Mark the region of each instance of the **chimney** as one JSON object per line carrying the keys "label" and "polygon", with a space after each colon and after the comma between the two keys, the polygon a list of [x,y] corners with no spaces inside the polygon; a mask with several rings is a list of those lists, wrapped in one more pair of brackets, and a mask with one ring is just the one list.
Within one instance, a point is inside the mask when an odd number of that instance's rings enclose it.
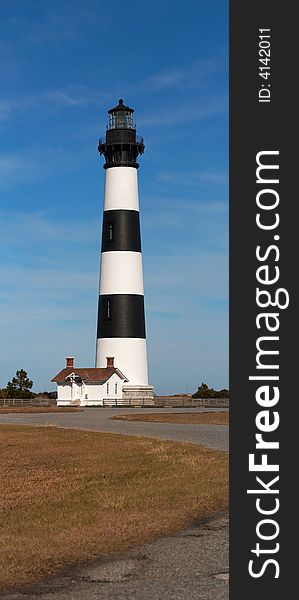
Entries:
{"label": "chimney", "polygon": [[66,368],[73,368],[74,366],[74,357],[66,357]]}
{"label": "chimney", "polygon": [[114,357],[106,357],[107,363],[107,368],[114,368]]}

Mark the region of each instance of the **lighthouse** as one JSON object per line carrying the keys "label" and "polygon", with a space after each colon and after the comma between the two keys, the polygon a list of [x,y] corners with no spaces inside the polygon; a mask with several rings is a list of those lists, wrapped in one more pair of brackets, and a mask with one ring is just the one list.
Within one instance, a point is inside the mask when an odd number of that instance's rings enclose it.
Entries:
{"label": "lighthouse", "polygon": [[123,387],[123,398],[153,399],[153,387],[148,384],[148,376],[142,259],[141,245],[138,188],[138,156],[143,154],[145,145],[142,138],[137,135],[133,117],[134,109],[126,106],[121,98],[118,105],[108,111],[109,119],[105,137],[99,140],[98,151],[105,159],[105,182],[100,271],[96,355],[96,368],[104,368],[108,357],[113,357],[115,366],[125,375],[127,382]]}

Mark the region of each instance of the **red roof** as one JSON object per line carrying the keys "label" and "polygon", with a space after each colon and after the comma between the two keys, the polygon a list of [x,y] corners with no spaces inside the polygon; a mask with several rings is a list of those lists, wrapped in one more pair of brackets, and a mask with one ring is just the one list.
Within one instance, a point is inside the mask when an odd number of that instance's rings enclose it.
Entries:
{"label": "red roof", "polygon": [[82,379],[91,382],[103,383],[106,381],[115,373],[123,380],[127,380],[126,378],[120,370],[116,368],[80,368],[68,367],[60,371],[51,381],[59,383],[64,383],[67,377],[73,373],[78,376]]}

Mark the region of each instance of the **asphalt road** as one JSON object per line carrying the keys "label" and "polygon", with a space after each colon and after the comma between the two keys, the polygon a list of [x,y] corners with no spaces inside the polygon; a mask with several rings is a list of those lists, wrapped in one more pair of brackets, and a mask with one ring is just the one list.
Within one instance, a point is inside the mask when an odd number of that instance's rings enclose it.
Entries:
{"label": "asphalt road", "polygon": [[150,412],[195,412],[211,411],[211,409],[151,409],[89,408],[79,413],[53,413],[27,414],[0,414],[0,424],[8,423],[24,425],[45,426],[51,425],[61,427],[83,429],[106,432],[119,433],[129,435],[139,435],[176,441],[186,441],[216,449],[228,451],[228,427],[223,425],[205,425],[177,424],[136,422],[111,420],[110,417],[117,414],[134,413],[140,413],[143,409],[146,414]]}
{"label": "asphalt road", "polygon": [[[147,544],[141,545],[114,557],[103,557],[93,562],[73,568],[41,582],[36,586],[0,596],[4,600],[178,600],[228,600],[228,515],[219,515],[207,521],[195,524],[187,529]],[[134,435],[141,435],[178,441],[186,441],[222,450],[228,450],[228,426],[189,425],[112,421],[108,418],[116,413],[123,414],[127,412],[141,412],[141,409],[108,409],[86,409],[81,413],[60,414],[0,415],[0,423],[17,423],[21,425],[48,426],[57,426]],[[183,409],[154,409],[154,412],[181,412]]]}

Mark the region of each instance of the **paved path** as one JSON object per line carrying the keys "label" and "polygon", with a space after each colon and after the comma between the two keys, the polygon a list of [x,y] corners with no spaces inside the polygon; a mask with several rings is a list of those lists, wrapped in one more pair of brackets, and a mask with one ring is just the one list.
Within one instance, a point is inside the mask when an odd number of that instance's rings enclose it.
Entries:
{"label": "paved path", "polygon": [[194,525],[188,529],[167,537],[161,538],[152,543],[138,546],[113,558],[103,558],[84,566],[74,568],[57,577],[50,578],[34,588],[23,589],[21,593],[12,593],[1,596],[2,600],[228,600],[228,546],[227,517],[220,516],[200,525]]}
{"label": "paved path", "polygon": [[106,432],[119,433],[129,435],[140,435],[150,437],[166,439],[177,441],[186,441],[212,448],[228,451],[228,427],[224,425],[208,425],[174,424],[145,422],[118,421],[109,419],[112,415],[128,413],[139,413],[143,410],[147,413],[152,412],[195,412],[203,412],[212,409],[126,409],[115,408],[109,409],[89,408],[79,413],[60,413],[21,414],[0,414],[0,424],[8,423],[24,425],[45,426],[49,425],[61,427],[83,429]]}
{"label": "paved path", "polygon": [[[75,567],[63,574],[44,581],[34,588],[23,589],[19,592],[1,595],[2,600],[228,600],[228,516],[221,516],[196,525],[148,544],[141,545],[114,557],[102,558],[85,566]],[[167,424],[115,421],[109,419],[111,415],[128,413],[140,413],[143,409],[106,409],[85,409],[82,413],[30,414],[0,415],[0,423],[41,426],[55,426],[152,437],[180,441],[186,441],[222,450],[228,450],[228,426]],[[146,409],[146,413],[151,412],[193,412],[195,409],[170,409]]]}

